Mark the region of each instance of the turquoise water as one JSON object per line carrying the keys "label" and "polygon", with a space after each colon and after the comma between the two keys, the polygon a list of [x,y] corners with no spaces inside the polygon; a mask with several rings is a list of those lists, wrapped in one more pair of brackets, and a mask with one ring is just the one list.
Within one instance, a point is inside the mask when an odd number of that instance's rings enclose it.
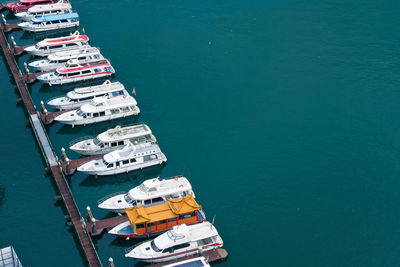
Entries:
{"label": "turquoise water", "polygon": [[[71,2],[81,17],[82,25],[92,41],[111,61],[117,72],[115,79],[123,82],[128,89],[136,88],[138,104],[143,113],[138,118],[124,122],[144,121],[151,127],[168,159],[167,166],[129,174],[97,179],[78,174],[70,178],[70,185],[81,211],[90,205],[96,218],[102,218],[108,214],[96,208],[96,201],[107,194],[128,189],[153,176],[187,175],[193,185],[198,202],[202,205],[209,219],[216,215],[215,223],[230,254],[228,260],[217,266],[395,266],[400,260],[399,202],[400,142],[399,75],[400,71],[398,17],[399,1],[390,0],[380,3],[373,1],[243,1],[153,1],[75,1]],[[54,188],[50,179],[44,176],[43,163],[30,130],[25,127],[23,110],[15,105],[15,93],[3,63],[0,72],[3,104],[0,116],[2,123],[0,190],[0,247],[12,244],[26,266],[80,266],[83,262],[71,231],[65,226],[62,207],[53,204]],[[106,264],[108,258],[113,256],[116,266],[133,266],[135,261],[123,258],[124,248],[136,243],[104,235],[94,240],[102,261]],[[95,134],[116,124],[106,123],[94,126],[71,128],[55,124],[47,129],[57,151],[77,137]],[[61,87],[43,87],[35,83],[30,89],[35,103],[67,92]],[[32,35],[14,32],[19,45],[32,43]],[[21,65],[29,58],[25,55],[18,59]],[[77,154],[67,151],[69,157],[76,158]]]}

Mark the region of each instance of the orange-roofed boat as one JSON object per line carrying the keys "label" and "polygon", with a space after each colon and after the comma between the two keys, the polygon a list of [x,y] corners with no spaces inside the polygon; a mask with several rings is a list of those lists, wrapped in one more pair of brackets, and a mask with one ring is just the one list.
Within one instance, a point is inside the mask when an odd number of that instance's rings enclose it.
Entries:
{"label": "orange-roofed boat", "polygon": [[170,229],[174,226],[182,224],[190,225],[205,221],[206,217],[200,205],[195,200],[193,194],[177,199],[167,199],[167,203],[155,206],[148,207],[138,206],[129,209],[125,209],[125,211],[128,216],[129,220],[116,226],[107,232],[121,237],[130,238],[137,238],[160,234]]}

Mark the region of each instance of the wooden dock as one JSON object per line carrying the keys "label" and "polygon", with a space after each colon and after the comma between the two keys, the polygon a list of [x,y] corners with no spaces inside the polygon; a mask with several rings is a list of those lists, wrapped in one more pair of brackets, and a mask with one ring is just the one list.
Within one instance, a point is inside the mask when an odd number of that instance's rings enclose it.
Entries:
{"label": "wooden dock", "polygon": [[149,267],[160,267],[164,266],[181,261],[187,260],[202,256],[209,260],[207,261],[210,262],[214,262],[221,261],[226,259],[228,255],[228,253],[225,249],[219,248],[217,249],[216,249],[200,253],[190,256],[179,258],[179,259],[157,264],[146,266]]}
{"label": "wooden dock", "polygon": [[60,193],[80,244],[85,255],[89,265],[97,267],[102,265],[90,236],[86,229],[86,224],[76,204],[71,191],[62,170],[61,164],[58,160],[50,141],[39,114],[34,105],[26,85],[23,79],[23,75],[19,69],[5,35],[2,26],[0,36],[0,45],[10,71],[15,81],[16,85],[29,117],[29,121],[34,134],[41,150],[43,156],[55,180],[58,189]]}

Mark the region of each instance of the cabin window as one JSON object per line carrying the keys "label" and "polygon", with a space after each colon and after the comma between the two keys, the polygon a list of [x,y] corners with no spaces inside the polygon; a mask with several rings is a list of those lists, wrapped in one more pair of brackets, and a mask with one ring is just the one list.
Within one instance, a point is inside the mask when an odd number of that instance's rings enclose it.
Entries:
{"label": "cabin window", "polygon": [[120,166],[120,162],[118,160],[116,163],[116,167],[119,167]]}
{"label": "cabin window", "polygon": [[83,60],[87,57],[82,56],[84,57],[78,57],[77,60]]}
{"label": "cabin window", "polygon": [[145,200],[144,203],[146,205],[150,205],[151,204],[151,200]]}
{"label": "cabin window", "polygon": [[103,112],[100,112],[100,116],[105,116],[105,111],[101,111]]}
{"label": "cabin window", "polygon": [[62,20],[58,21],[61,23],[65,23],[69,21],[65,19],[66,20]]}
{"label": "cabin window", "polygon": [[173,247],[169,247],[171,248],[167,248],[162,251],[162,253],[173,253],[174,252]]}
{"label": "cabin window", "polygon": [[159,252],[162,250],[158,248],[155,243],[153,239],[150,244],[152,248],[155,252]]}
{"label": "cabin window", "polygon": [[161,225],[166,223],[166,220],[161,220],[163,221],[159,221],[158,220],[157,225]]}
{"label": "cabin window", "polygon": [[116,144],[118,143],[114,142],[112,144],[111,142],[111,147],[114,147],[118,145]]}
{"label": "cabin window", "polygon": [[97,68],[95,69],[94,70],[95,73],[101,72],[101,69]]}
{"label": "cabin window", "polygon": [[152,199],[152,203],[158,203],[163,202],[163,198],[161,197],[156,198]]}
{"label": "cabin window", "polygon": [[119,146],[124,144],[124,141],[119,141],[118,144]]}
{"label": "cabin window", "polygon": [[90,74],[91,72],[91,70],[86,70],[81,72],[83,73],[81,74]]}
{"label": "cabin window", "polygon": [[153,222],[148,224],[147,223],[148,227],[155,226],[156,224],[157,223]]}
{"label": "cabin window", "polygon": [[145,226],[145,224],[136,224],[136,228],[138,229],[146,227]]}
{"label": "cabin window", "polygon": [[62,45],[55,45],[57,46],[53,46],[49,47],[52,49],[56,49],[61,48],[64,46]]}
{"label": "cabin window", "polygon": [[118,109],[112,109],[111,112],[112,114],[116,114],[120,113],[120,110]]}
{"label": "cabin window", "polygon": [[71,77],[79,75],[79,73],[71,73],[67,74],[67,77]]}
{"label": "cabin window", "polygon": [[130,159],[130,163],[132,163],[136,162],[136,159],[132,158],[134,159]]}
{"label": "cabin window", "polygon": [[194,217],[196,216],[196,212],[194,212],[187,214],[179,215],[179,219],[185,219],[189,218]]}
{"label": "cabin window", "polygon": [[94,118],[99,116],[99,113],[93,113],[93,116]]}
{"label": "cabin window", "polygon": [[128,112],[129,111],[129,107],[124,107],[120,109],[124,112]]}
{"label": "cabin window", "polygon": [[129,160],[124,160],[122,163],[123,165],[128,164],[129,164]]}
{"label": "cabin window", "polygon": [[178,250],[186,248],[190,246],[190,243],[185,243],[181,244],[173,246],[173,250]]}
{"label": "cabin window", "polygon": [[132,106],[130,107],[133,112],[135,110],[135,106]]}
{"label": "cabin window", "polygon": [[65,46],[68,47],[75,46],[78,44],[74,43],[67,43]]}
{"label": "cabin window", "polygon": [[172,219],[168,219],[168,222],[176,222],[176,218],[170,218]]}
{"label": "cabin window", "polygon": [[112,168],[114,164],[109,164],[108,163],[107,168]]}

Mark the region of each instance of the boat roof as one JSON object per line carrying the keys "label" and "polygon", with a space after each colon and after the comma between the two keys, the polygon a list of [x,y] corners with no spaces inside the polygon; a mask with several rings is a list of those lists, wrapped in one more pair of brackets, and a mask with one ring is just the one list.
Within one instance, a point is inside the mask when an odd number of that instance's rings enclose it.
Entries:
{"label": "boat roof", "polygon": [[156,151],[154,152],[159,152],[161,151],[158,145],[157,144],[153,144],[149,146],[145,146],[135,145],[128,143],[123,149],[117,150],[110,152],[103,156],[103,160],[104,160],[109,163],[113,163],[114,162],[132,158],[140,156],[142,156],[141,153],[146,153]]}
{"label": "boat roof", "polygon": [[56,72],[57,71],[59,73],[67,73],[79,71],[96,68],[99,67],[111,66],[110,62],[107,60],[106,59],[94,62],[82,63],[78,63],[78,61],[73,59],[69,61],[68,61],[65,66],[57,68]]}
{"label": "boat roof", "polygon": [[77,94],[85,94],[92,93],[100,91],[107,91],[107,90],[112,88],[125,89],[124,85],[121,83],[117,81],[118,82],[111,82],[110,80],[106,80],[106,81],[99,85],[90,86],[86,87],[75,88],[73,91],[74,92]]}
{"label": "boat roof", "polygon": [[58,10],[71,9],[72,7],[70,3],[69,2],[65,2],[62,0],[60,0],[60,1],[56,3],[48,4],[36,5],[28,9],[28,12],[33,13],[33,12],[37,12],[53,10]]}
{"label": "boat roof", "polygon": [[78,13],[74,12],[70,13],[67,13],[54,15],[44,16],[34,16],[36,17],[32,18],[32,22],[36,23],[45,22],[49,22],[62,20],[73,19],[79,18],[79,17]]}
{"label": "boat roof", "polygon": [[143,200],[150,199],[156,197],[170,195],[172,194],[190,190],[193,188],[189,182],[186,177],[180,177],[176,176],[169,179],[164,179],[160,180],[159,178],[155,178],[144,181],[142,184],[130,190],[129,191],[129,196],[134,199],[139,200]]}
{"label": "boat roof", "polygon": [[105,97],[101,97],[95,98],[90,102],[81,106],[81,111],[87,113],[98,112],[114,108],[118,108],[128,106],[137,105],[137,103],[135,99],[131,96],[124,95],[122,96],[118,96],[111,98]]}
{"label": "boat roof", "polygon": [[97,138],[98,139],[103,142],[108,142],[120,140],[123,140],[152,134],[152,132],[150,128],[145,124],[138,124],[140,125],[136,125],[124,127],[120,127],[119,125],[112,129],[110,129],[98,135]]}
{"label": "boat roof", "polygon": [[149,207],[145,208],[142,206],[135,206],[129,209],[125,209],[131,224],[149,223],[158,221],[163,220],[174,218],[181,214],[186,214],[198,210],[202,207],[195,201],[193,194],[187,196],[177,199],[167,199],[167,203],[159,205]]}
{"label": "boat roof", "polygon": [[47,38],[37,43],[37,46],[49,46],[60,45],[68,43],[88,42],[89,41],[89,37],[86,35],[80,35],[79,31],[74,32],[76,33],[69,35],[71,36],[67,36],[55,38]]}
{"label": "boat roof", "polygon": [[69,50],[67,51],[57,52],[53,54],[50,54],[47,58],[50,60],[56,60],[69,59],[72,57],[84,56],[87,55],[100,54],[100,52],[98,48],[89,46],[90,45],[84,45],[86,46],[82,46],[81,49]]}
{"label": "boat roof", "polygon": [[154,241],[157,247],[161,249],[168,248],[173,244],[174,245],[202,239],[215,236],[218,236],[218,232],[216,228],[209,222],[203,222],[198,224],[190,225],[183,224],[175,226],[170,230],[155,238]]}

